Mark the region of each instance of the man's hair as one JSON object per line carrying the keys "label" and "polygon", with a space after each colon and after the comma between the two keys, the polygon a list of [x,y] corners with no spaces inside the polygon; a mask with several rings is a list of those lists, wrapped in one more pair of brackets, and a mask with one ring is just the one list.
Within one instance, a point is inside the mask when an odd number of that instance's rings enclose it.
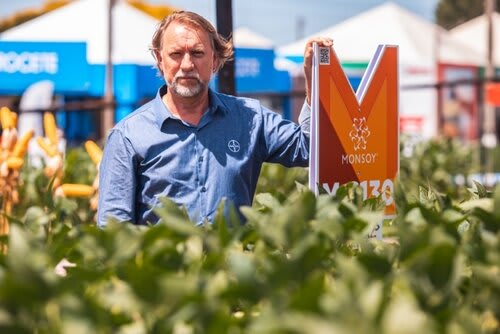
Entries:
{"label": "man's hair", "polygon": [[152,44],[150,49],[157,63],[158,70],[163,74],[163,72],[159,65],[158,57],[158,53],[161,52],[162,46],[162,41],[163,33],[171,23],[176,22],[197,27],[207,32],[217,59],[217,66],[215,69],[215,73],[224,65],[226,61],[231,60],[233,56],[233,48],[231,39],[226,39],[219,34],[210,22],[200,15],[189,11],[176,11],[165,17],[158,25],[152,39]]}

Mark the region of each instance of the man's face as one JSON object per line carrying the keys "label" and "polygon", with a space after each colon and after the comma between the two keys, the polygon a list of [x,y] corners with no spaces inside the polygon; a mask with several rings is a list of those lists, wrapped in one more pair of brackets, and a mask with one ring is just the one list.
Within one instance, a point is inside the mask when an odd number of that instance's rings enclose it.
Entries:
{"label": "man's face", "polygon": [[164,32],[162,42],[159,64],[171,93],[184,97],[195,97],[206,91],[216,63],[215,55],[207,32],[195,26],[176,22],[172,22]]}

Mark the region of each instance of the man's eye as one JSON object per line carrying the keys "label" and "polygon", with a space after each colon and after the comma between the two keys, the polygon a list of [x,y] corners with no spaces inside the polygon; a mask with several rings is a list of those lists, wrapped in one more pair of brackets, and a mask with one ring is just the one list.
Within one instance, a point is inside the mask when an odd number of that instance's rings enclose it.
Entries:
{"label": "man's eye", "polygon": [[193,56],[197,57],[201,57],[205,54],[204,53],[203,51],[193,51],[192,54]]}
{"label": "man's eye", "polygon": [[179,52],[171,52],[170,55],[170,57],[180,57],[181,55],[181,53]]}

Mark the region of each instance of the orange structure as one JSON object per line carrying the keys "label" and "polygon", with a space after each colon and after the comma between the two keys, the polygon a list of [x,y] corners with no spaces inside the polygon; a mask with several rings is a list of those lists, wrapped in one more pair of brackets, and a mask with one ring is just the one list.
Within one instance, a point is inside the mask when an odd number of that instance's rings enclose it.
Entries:
{"label": "orange structure", "polygon": [[355,94],[341,66],[340,62],[332,48],[318,48],[316,63],[316,80],[313,80],[313,113],[311,141],[311,172],[310,186],[323,189],[332,195],[336,193],[339,186],[351,182],[356,182],[362,188],[365,199],[380,196],[386,205],[385,212],[387,217],[395,215],[395,206],[393,197],[395,180],[399,166],[398,84],[398,49],[394,46],[379,46],[363,77],[358,90]]}

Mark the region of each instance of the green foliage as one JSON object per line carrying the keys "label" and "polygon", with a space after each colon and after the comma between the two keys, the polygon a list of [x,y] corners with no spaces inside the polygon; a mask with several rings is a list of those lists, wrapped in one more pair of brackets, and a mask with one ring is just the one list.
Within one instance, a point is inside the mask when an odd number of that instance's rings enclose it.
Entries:
{"label": "green foliage", "polygon": [[282,198],[286,197],[289,194],[296,190],[297,184],[302,185],[307,185],[308,179],[308,173],[306,169],[302,168],[284,168],[283,166],[276,164],[271,164],[267,163],[263,165],[260,178],[257,186],[256,193],[270,193],[277,197]]}
{"label": "green foliage", "polygon": [[[427,187],[431,187],[440,192],[448,193],[454,198],[462,198],[466,197],[468,193],[467,189],[463,185],[457,184],[455,177],[460,177],[465,180],[472,174],[479,172],[479,162],[478,149],[472,145],[465,145],[458,140],[442,138],[418,143],[411,149],[411,154],[401,156],[399,178],[407,188],[406,190],[412,193],[418,193],[418,188],[423,185]],[[404,153],[404,140],[401,148]]]}
{"label": "green foliage", "polygon": [[67,183],[86,184],[90,185],[93,183],[97,170],[96,166],[92,162],[88,154],[83,147],[79,147],[69,150],[67,153],[65,164],[64,172],[64,176],[63,183]]}
{"label": "green foliage", "polygon": [[[225,217],[222,203],[214,223],[196,227],[189,220],[185,212],[168,199],[163,199],[156,212],[162,218],[157,225],[146,227],[110,222],[105,230],[92,225],[91,215],[74,214],[84,205],[73,200],[54,200],[50,195],[50,181],[32,171],[25,175],[25,194],[34,191],[40,196],[30,195],[31,206],[13,216],[6,254],[0,254],[0,333],[355,333],[496,333],[500,331],[500,187],[488,189],[481,185],[456,186],[452,175],[469,173],[475,169],[472,149],[446,142],[421,143],[413,152],[413,156],[401,158],[401,172],[395,195],[398,211],[396,218],[384,225],[385,235],[392,236],[384,240],[366,238],[376,223],[382,221],[378,200],[363,201],[357,188],[352,185],[341,186],[335,197],[324,194],[316,196],[304,187],[308,175],[301,169],[287,170],[273,165],[264,166],[253,207],[241,208],[248,222],[240,225],[235,214]],[[77,182],[93,179],[93,173],[83,161],[68,158],[67,181],[82,176]],[[75,263],[65,277],[57,276],[53,270],[63,258]]]}

